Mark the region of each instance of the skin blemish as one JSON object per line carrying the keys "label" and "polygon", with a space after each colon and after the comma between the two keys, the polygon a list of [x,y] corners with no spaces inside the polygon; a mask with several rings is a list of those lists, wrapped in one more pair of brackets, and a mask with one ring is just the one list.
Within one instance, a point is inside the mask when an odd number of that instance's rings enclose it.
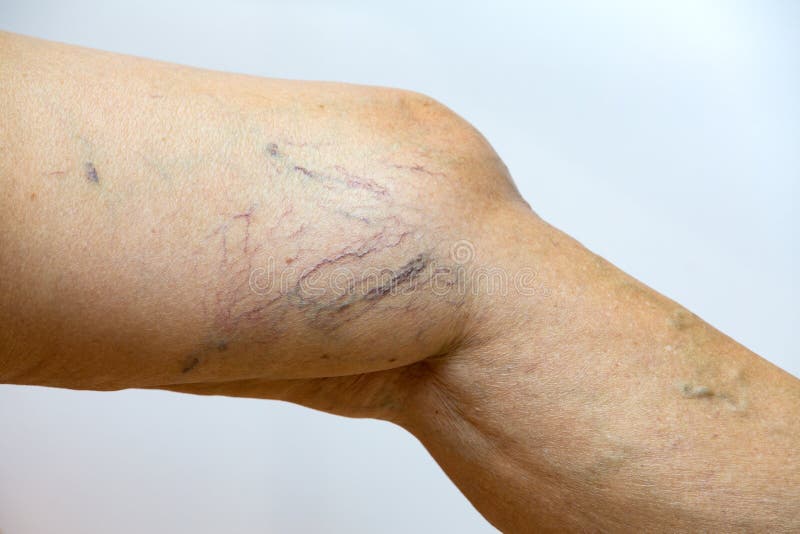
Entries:
{"label": "skin blemish", "polygon": [[425,269],[430,262],[430,258],[424,254],[420,254],[414,258],[405,265],[395,272],[387,282],[369,290],[365,296],[365,300],[372,300],[382,297],[400,285],[413,280],[419,274]]}
{"label": "skin blemish", "polygon": [[371,179],[353,174],[347,171],[344,167],[338,165],[334,167],[336,171],[342,175],[342,180],[348,188],[360,189],[365,190],[379,197],[388,195],[388,190]]}
{"label": "skin blemish", "polygon": [[695,385],[691,383],[684,383],[679,385],[679,389],[683,397],[689,399],[706,399],[720,403],[728,409],[741,415],[746,414],[748,403],[741,393],[738,397],[723,391],[713,391],[710,387],[701,385]]}
{"label": "skin blemish", "polygon": [[605,439],[598,443],[594,455],[588,458],[584,468],[585,479],[597,487],[609,483],[611,477],[615,477],[632,462],[637,462],[641,457],[642,452],[621,442],[608,434]]}
{"label": "skin blemish", "polygon": [[220,340],[216,345],[217,350],[220,352],[225,352],[228,348],[228,344],[226,340]]}
{"label": "skin blemish", "polygon": [[[305,163],[280,150],[277,144],[273,142],[266,145],[264,150],[266,156],[270,159],[269,164],[270,173],[282,174],[288,173],[305,180],[310,180],[329,190],[343,189],[348,190],[361,190],[375,197],[386,197],[390,192],[382,185],[368,177],[355,174],[341,165],[337,165],[327,169],[314,169]],[[305,146],[287,142],[288,146]]]}
{"label": "skin blemish", "polygon": [[305,167],[301,166],[294,166],[294,170],[299,172],[301,173],[305,176],[313,178],[318,178],[318,177],[317,173],[311,171]]}
{"label": "skin blemish", "polygon": [[431,176],[445,177],[447,175],[442,172],[431,171],[422,165],[418,164],[408,165],[393,164],[392,167],[397,169],[406,170]]}
{"label": "skin blemish", "polygon": [[182,369],[182,373],[187,373],[193,370],[200,362],[199,358],[195,356],[190,356],[187,360]]}
{"label": "skin blemish", "polygon": [[676,310],[670,315],[669,322],[674,329],[681,331],[686,330],[698,324],[698,319],[696,315],[682,308]]}
{"label": "skin blemish", "polygon": [[318,291],[320,278],[324,279],[331,271],[374,254],[399,246],[410,232],[386,235],[385,228],[360,245],[348,247],[318,262],[305,271],[287,296],[291,304],[305,310],[309,318],[315,326],[331,332],[345,322],[360,316],[388,296],[400,291],[406,294],[427,281],[423,274],[432,262],[431,255],[424,253],[414,256],[400,267],[394,270],[385,269],[380,272],[371,272],[359,280],[355,280],[340,291]]}
{"label": "skin blemish", "polygon": [[599,455],[587,469],[587,477],[595,484],[599,484],[608,477],[617,473],[622,469],[626,462],[626,457],[623,451],[605,451]]}
{"label": "skin blemish", "polygon": [[86,162],[84,165],[84,170],[86,178],[90,183],[99,184],[99,179],[98,174],[94,165],[92,162]]}
{"label": "skin blemish", "polygon": [[32,201],[36,200],[37,196],[38,195],[34,192],[32,192],[29,197],[31,201]]}
{"label": "skin blemish", "polygon": [[710,388],[706,386],[696,386],[690,383],[683,383],[680,388],[682,395],[686,398],[709,398],[714,396],[714,392]]}

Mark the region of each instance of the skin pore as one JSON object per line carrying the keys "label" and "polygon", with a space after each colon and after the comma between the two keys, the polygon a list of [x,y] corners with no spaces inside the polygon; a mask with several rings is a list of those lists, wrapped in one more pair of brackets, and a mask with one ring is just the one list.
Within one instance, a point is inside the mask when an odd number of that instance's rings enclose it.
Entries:
{"label": "skin pore", "polygon": [[328,83],[273,80],[199,70],[0,33],[0,208],[0,382],[86,389],[159,388],[183,392],[281,399],[346,416],[384,418],[415,434],[475,507],[502,531],[584,530],[597,531],[751,530],[796,531],[800,526],[800,387],[797,380],[721,334],[687,310],[626,275],[535,215],[518,195],[504,165],[479,133],[447,108],[422,95],[399,90]]}

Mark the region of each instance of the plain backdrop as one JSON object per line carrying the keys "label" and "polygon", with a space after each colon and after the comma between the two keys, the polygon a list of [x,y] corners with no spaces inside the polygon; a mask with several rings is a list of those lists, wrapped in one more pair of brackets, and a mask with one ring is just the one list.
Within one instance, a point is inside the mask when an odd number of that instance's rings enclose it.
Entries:
{"label": "plain backdrop", "polygon": [[[284,78],[335,80],[415,89],[437,98],[478,126],[506,162],[523,194],[539,214],[641,280],[683,304],[738,341],[798,376],[800,370],[798,291],[798,193],[800,177],[800,2],[779,1],[433,2],[207,2],[197,1],[77,2],[0,0],[0,28],[33,36],[202,67]],[[493,532],[412,437],[387,423],[343,419],[278,402],[196,397],[160,392],[97,393],[0,385],[0,529],[4,534],[127,533]]]}

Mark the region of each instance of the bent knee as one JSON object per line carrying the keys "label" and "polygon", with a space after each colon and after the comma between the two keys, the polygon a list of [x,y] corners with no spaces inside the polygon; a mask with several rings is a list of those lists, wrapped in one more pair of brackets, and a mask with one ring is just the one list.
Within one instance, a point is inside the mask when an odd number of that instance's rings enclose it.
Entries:
{"label": "bent knee", "polygon": [[477,210],[500,206],[508,202],[519,202],[521,199],[507,168],[486,138],[470,123],[445,105],[426,95],[411,91],[395,89],[376,89],[375,105],[367,110],[367,128],[389,143],[391,156],[388,169],[402,174],[404,179],[426,197],[420,199],[424,202],[436,202],[473,215]]}

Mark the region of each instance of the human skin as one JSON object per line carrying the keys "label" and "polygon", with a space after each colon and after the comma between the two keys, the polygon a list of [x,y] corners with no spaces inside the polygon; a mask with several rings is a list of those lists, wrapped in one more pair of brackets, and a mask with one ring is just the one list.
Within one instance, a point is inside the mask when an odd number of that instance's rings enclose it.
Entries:
{"label": "human skin", "polygon": [[684,308],[628,276],[539,218],[519,196],[505,167],[481,134],[443,105],[410,91],[340,84],[275,80],[200,70],[5,34],[0,40],[0,382],[84,389],[161,388],[180,392],[282,399],[341,415],[387,419],[415,434],[480,513],[502,531],[797,531],[800,527],[800,386],[798,380],[723,335]]}

